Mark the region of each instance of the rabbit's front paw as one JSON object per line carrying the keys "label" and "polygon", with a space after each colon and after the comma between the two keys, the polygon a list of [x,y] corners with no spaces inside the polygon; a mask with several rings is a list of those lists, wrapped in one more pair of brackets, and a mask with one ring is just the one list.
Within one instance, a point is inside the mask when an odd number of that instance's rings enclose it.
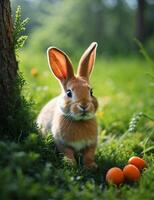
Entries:
{"label": "rabbit's front paw", "polygon": [[90,162],[92,163],[85,163],[85,165],[84,165],[86,169],[98,169],[98,165],[94,162]]}
{"label": "rabbit's front paw", "polygon": [[86,169],[97,169],[98,167],[94,160],[94,156],[96,147],[96,145],[94,145],[87,147],[84,151],[84,158],[83,162],[84,160],[84,165]]}
{"label": "rabbit's front paw", "polygon": [[73,167],[74,167],[78,164],[77,163],[75,159],[71,159],[66,156],[64,156],[64,162],[69,165]]}
{"label": "rabbit's front paw", "polygon": [[77,164],[74,156],[74,152],[73,149],[69,148],[65,148],[64,151],[64,159],[66,162],[67,163],[70,165],[76,166],[76,164]]}

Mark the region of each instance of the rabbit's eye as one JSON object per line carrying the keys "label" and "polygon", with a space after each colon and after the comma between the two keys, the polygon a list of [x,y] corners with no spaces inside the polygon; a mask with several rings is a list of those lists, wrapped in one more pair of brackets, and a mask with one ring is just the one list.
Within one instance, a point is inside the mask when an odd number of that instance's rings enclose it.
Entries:
{"label": "rabbit's eye", "polygon": [[93,89],[90,89],[90,95],[93,96]]}
{"label": "rabbit's eye", "polygon": [[66,93],[67,93],[67,96],[71,98],[72,96],[72,92],[69,88]]}

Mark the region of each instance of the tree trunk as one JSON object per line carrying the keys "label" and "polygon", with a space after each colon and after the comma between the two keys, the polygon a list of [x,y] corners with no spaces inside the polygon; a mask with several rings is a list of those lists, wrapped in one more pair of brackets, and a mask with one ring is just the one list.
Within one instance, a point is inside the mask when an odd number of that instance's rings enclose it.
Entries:
{"label": "tree trunk", "polygon": [[139,39],[142,43],[144,40],[144,12],[145,0],[138,0],[138,4],[137,15],[137,39]]}
{"label": "tree trunk", "polygon": [[12,109],[11,111],[12,98],[14,98],[14,89],[16,81],[18,67],[18,63],[17,63],[13,46],[13,26],[11,16],[10,0],[0,0],[0,136],[3,134],[9,125],[9,122],[8,122],[11,117]]}

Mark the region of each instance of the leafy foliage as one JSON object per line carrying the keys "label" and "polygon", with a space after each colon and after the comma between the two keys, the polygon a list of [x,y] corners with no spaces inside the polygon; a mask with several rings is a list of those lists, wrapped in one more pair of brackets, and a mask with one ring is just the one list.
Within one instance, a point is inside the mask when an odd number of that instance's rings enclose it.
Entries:
{"label": "leafy foliage", "polygon": [[13,35],[14,49],[17,50],[18,50],[24,46],[24,44],[28,37],[27,35],[22,35],[23,31],[25,31],[26,28],[25,27],[29,21],[29,18],[27,18],[23,20],[22,21],[21,15],[22,11],[21,13],[21,8],[19,5],[16,10],[16,12],[14,20],[13,31]]}
{"label": "leafy foliage", "polygon": [[153,119],[147,115],[141,112],[140,113],[134,114],[134,115],[130,121],[129,126],[128,132],[135,132],[137,130],[137,126],[141,118],[144,117],[150,119],[152,121],[154,121],[154,119]]}
{"label": "leafy foliage", "polygon": [[107,140],[103,140],[99,145],[97,150],[96,159],[99,166],[99,171],[88,171],[83,168],[80,161],[77,168],[70,167],[64,162],[61,155],[57,153],[54,143],[53,138],[49,135],[42,139],[38,134],[31,133],[24,142],[20,143],[8,142],[0,142],[0,154],[1,158],[0,165],[0,198],[3,199],[8,200],[12,198],[25,200],[30,199],[62,199],[66,200],[75,198],[76,199],[84,199],[88,200],[97,199],[135,199],[139,199],[144,196],[145,200],[153,200],[154,164],[154,160],[152,154],[145,154],[144,158],[148,163],[148,168],[143,173],[140,181],[134,184],[125,184],[119,188],[112,186],[106,185],[105,178],[106,171],[113,166],[125,167],[124,166],[131,155],[139,155],[143,149],[142,145],[140,142],[142,137],[140,133],[136,133],[133,141],[131,136],[124,140],[119,140],[118,138],[114,138]]}
{"label": "leafy foliage", "polygon": [[26,98],[25,96],[27,88],[26,90],[25,86],[25,81],[23,78],[22,74],[18,72],[14,88],[11,99],[8,105],[9,110],[9,114],[7,118],[3,127],[0,127],[1,134],[0,137],[6,140],[21,141],[28,135],[30,131],[36,131],[36,125],[34,119],[35,119],[34,104],[31,97],[27,94]]}
{"label": "leafy foliage", "polygon": [[139,40],[135,38],[134,40],[137,45],[139,48],[140,53],[141,53],[146,60],[147,61],[151,63],[152,63],[152,59],[151,58],[147,52],[143,45]]}
{"label": "leafy foliage", "polygon": [[[24,138],[32,131],[36,131],[36,125],[34,121],[34,113],[33,104],[34,104],[29,94],[25,95],[26,93],[26,86],[25,88],[26,83],[23,77],[22,73],[19,72],[19,69],[17,72],[16,79],[14,83],[14,87],[12,90],[12,95],[10,95],[8,102],[8,111],[9,115],[7,115],[5,122],[1,128],[0,126],[0,132],[1,132],[0,136],[4,139],[10,139],[16,141],[20,141]],[[14,24],[13,40],[14,44],[14,51],[15,49],[17,54],[17,50],[23,46],[27,36],[22,36],[21,33],[25,30],[25,26],[28,22],[28,18],[22,21],[21,18],[21,8],[22,7],[18,6],[16,13]]]}

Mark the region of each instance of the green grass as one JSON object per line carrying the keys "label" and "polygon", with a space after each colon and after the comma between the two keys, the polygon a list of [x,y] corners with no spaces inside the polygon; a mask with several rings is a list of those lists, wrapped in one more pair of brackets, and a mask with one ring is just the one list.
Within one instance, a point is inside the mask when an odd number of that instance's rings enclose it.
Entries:
{"label": "green grass", "polygon": [[[99,125],[107,130],[111,130],[112,133],[115,128],[115,131],[122,133],[127,129],[129,121],[133,114],[141,111],[153,116],[153,110],[151,109],[154,105],[154,97],[151,77],[146,74],[149,73],[153,73],[152,66],[145,61],[136,58],[120,59],[112,59],[98,58],[91,78],[92,86],[94,89],[94,95],[98,98],[100,106],[97,115],[98,115]],[[34,55],[31,62],[30,55],[21,54],[21,68],[24,73],[26,79],[28,83],[29,90],[36,102],[36,111],[39,112],[43,105],[49,100],[60,93],[60,87],[58,82],[50,71],[47,63],[46,54],[39,57]],[[38,76],[34,77],[31,74],[31,69],[35,67],[38,71]],[[73,63],[76,69],[77,63],[76,58]]]}
{"label": "green grass", "polygon": [[[0,199],[39,199],[43,200],[50,199],[64,199],[69,200],[76,199],[85,200],[104,199],[111,200],[122,199],[140,200],[138,199],[150,200],[154,199],[154,194],[153,190],[154,186],[154,122],[146,117],[141,117],[136,127],[137,131],[132,133],[128,133],[129,123],[134,113],[142,112],[154,118],[153,108],[154,106],[153,79],[146,72],[152,73],[152,68],[150,64],[143,60],[135,58],[127,58],[112,59],[98,58],[95,67],[91,82],[94,89],[94,93],[98,98],[100,106],[97,115],[99,130],[99,140],[96,155],[96,161],[99,167],[99,171],[88,171],[82,168],[81,156],[78,159],[78,168],[71,167],[56,150],[52,136],[48,136],[42,139],[37,133],[32,133],[22,142],[0,142]],[[53,97],[59,94],[60,88],[56,80],[50,72],[48,68],[45,54],[39,57],[35,55],[21,54],[20,67],[28,84],[25,91],[26,96],[32,95],[35,102],[35,106],[36,116],[44,104]],[[105,181],[105,175],[108,169],[114,166],[123,168],[126,164],[129,158],[134,155],[142,156],[148,163],[148,167],[143,171],[141,179],[137,182],[124,184],[119,187],[112,185],[108,185]],[[38,76],[34,77],[30,73],[32,68],[38,69]],[[75,58],[74,63],[77,63]]]}

